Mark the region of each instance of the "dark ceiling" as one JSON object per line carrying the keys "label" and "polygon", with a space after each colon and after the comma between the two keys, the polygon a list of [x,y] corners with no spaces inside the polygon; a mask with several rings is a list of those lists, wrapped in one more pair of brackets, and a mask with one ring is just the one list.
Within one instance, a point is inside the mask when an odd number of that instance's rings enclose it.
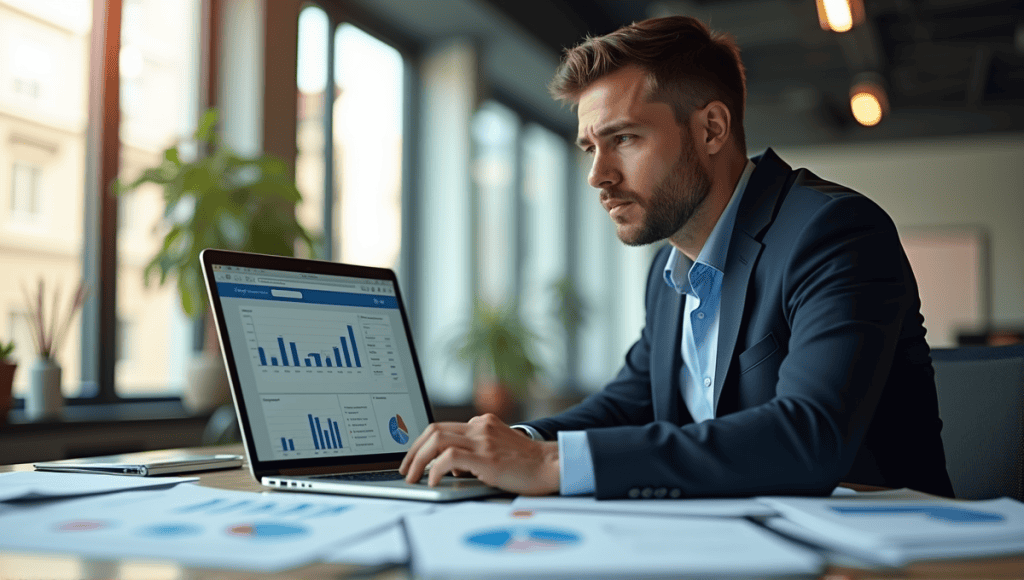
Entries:
{"label": "dark ceiling", "polygon": [[[793,144],[942,137],[975,133],[1024,131],[1024,2],[997,0],[865,0],[866,23],[845,34],[820,30],[813,0],[714,0],[646,1],[595,0],[487,0],[556,52],[577,43],[585,34],[597,35],[612,31],[620,25],[658,15],[683,14],[701,18],[717,30],[731,33],[740,45],[748,76],[748,134],[753,149],[770,144]],[[856,75],[867,72],[876,72],[884,79],[892,112],[877,127],[865,128],[855,124],[848,106],[849,89]]]}

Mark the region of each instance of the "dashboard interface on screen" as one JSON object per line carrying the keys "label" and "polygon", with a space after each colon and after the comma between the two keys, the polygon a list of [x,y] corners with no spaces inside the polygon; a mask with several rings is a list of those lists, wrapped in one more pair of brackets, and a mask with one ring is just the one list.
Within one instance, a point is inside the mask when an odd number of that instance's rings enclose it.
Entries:
{"label": "dashboard interface on screen", "polygon": [[428,416],[394,287],[390,281],[213,265],[213,271],[258,460],[272,461],[404,452],[427,425]]}

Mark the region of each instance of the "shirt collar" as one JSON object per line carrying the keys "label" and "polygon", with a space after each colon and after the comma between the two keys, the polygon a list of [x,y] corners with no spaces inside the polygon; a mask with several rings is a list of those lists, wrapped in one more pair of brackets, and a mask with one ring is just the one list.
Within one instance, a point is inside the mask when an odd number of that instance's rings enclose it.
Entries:
{"label": "shirt collar", "polygon": [[[698,255],[696,262],[711,267],[720,272],[724,273],[728,249],[737,217],[740,201],[756,164],[748,160],[735,188],[730,200]],[[689,261],[677,248],[673,247],[665,267],[664,277],[667,284],[681,294],[690,291],[690,285],[687,275],[689,270],[683,266]]]}

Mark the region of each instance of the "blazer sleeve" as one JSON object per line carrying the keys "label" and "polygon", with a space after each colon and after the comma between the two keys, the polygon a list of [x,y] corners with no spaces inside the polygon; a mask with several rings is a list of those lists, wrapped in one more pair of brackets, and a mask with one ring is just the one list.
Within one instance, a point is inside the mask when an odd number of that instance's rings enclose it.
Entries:
{"label": "blazer sleeve", "polygon": [[[645,325],[640,337],[629,349],[623,366],[616,376],[603,390],[591,395],[579,404],[553,417],[527,422],[549,440],[555,439],[558,431],[575,431],[601,427],[646,425],[654,420],[650,372],[650,359],[651,339],[649,325]],[[671,247],[664,247],[656,256],[648,273],[645,300],[646,311],[651,312],[651,305],[655,284],[664,284],[662,276]]]}
{"label": "blazer sleeve", "polygon": [[[662,421],[639,426],[612,426],[588,429],[598,498],[623,497],[636,488],[666,488],[683,497],[736,496],[779,494],[827,494],[849,470],[872,417],[888,374],[905,314],[914,302],[908,291],[909,272],[894,224],[878,206],[860,195],[830,198],[813,211],[802,232],[788,237],[793,249],[775,263],[759,263],[756,267],[783,268],[780,309],[791,330],[787,353],[780,364],[774,398],[765,403],[697,424],[677,425]],[[643,356],[649,347],[644,339],[633,349],[622,383],[608,396],[597,398],[585,417],[616,416],[610,409],[634,409],[620,400],[642,395]],[[748,289],[747,301],[759,299],[757,286]],[[734,359],[729,371],[736,372]]]}

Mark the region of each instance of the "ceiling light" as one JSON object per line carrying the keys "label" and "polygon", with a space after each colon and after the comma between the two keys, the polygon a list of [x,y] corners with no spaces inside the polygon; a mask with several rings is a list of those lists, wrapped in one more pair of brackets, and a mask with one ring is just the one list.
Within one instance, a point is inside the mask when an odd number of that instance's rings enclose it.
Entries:
{"label": "ceiling light", "polygon": [[859,75],[850,91],[850,104],[852,113],[856,121],[864,126],[874,126],[878,124],[884,115],[888,113],[888,101],[881,77],[872,73]]}
{"label": "ceiling light", "polygon": [[816,0],[817,11],[820,24],[823,30],[831,30],[837,32],[846,32],[864,21],[864,9],[863,0]]}

